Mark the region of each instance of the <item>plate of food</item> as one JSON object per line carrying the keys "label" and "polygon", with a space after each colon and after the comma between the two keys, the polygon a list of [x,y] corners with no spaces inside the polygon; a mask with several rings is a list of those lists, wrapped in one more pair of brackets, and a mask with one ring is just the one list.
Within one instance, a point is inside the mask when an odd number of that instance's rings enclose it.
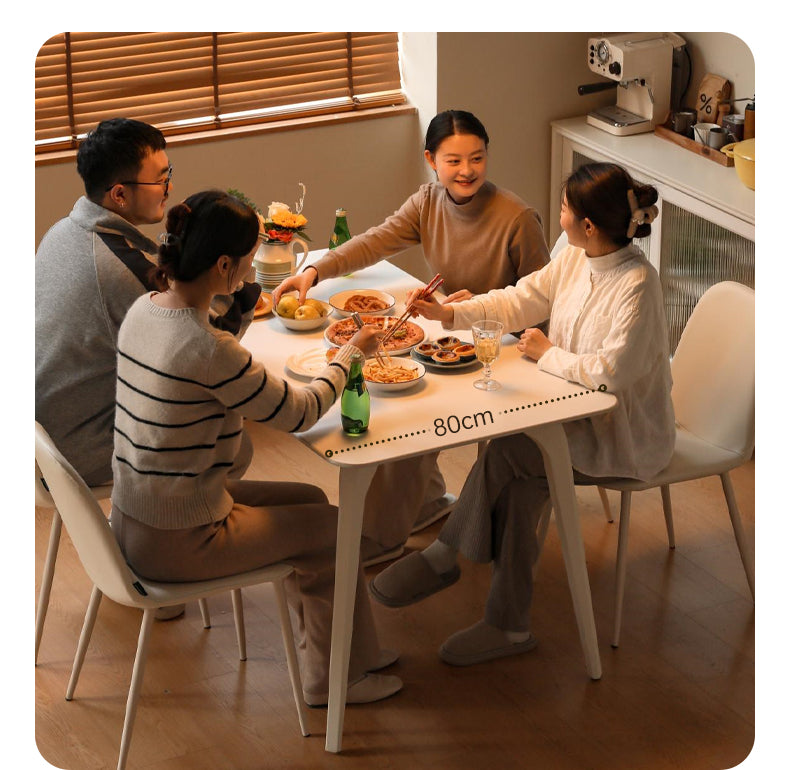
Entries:
{"label": "plate of food", "polygon": [[254,311],[254,318],[260,318],[270,313],[273,308],[273,302],[270,294],[264,293],[262,291],[257,301]]}
{"label": "plate of food", "polygon": [[305,331],[316,329],[323,325],[332,311],[331,306],[319,300],[308,298],[300,306],[298,296],[294,294],[287,294],[282,297],[274,309],[274,314],[283,325],[290,330]]}
{"label": "plate of food", "polygon": [[[314,348],[291,355],[286,361],[286,368],[295,376],[311,379],[320,374],[329,362],[327,355],[329,351],[323,347],[318,348]],[[329,350],[337,350],[333,348]]]}
{"label": "plate of food", "polygon": [[383,364],[374,358],[367,360],[363,366],[363,375],[371,393],[386,393],[404,390],[410,388],[419,383],[425,374],[425,368],[421,363],[408,359],[389,362],[385,359]]}
{"label": "plate of food", "polygon": [[348,290],[336,293],[329,298],[329,303],[339,317],[347,317],[356,312],[370,314],[386,315],[393,310],[395,303],[395,298],[389,293],[373,289],[362,289],[358,290]]}
{"label": "plate of food", "polygon": [[[425,332],[420,326],[411,321],[407,321],[384,346],[385,351],[393,355],[401,355],[407,353],[414,347],[423,342],[425,338]],[[324,337],[329,344],[339,347],[348,342],[358,329],[352,318],[347,318],[333,323],[325,330]],[[375,325],[384,331],[396,323],[396,319],[389,316],[381,316],[361,315],[362,323]]]}
{"label": "plate of food", "polygon": [[474,345],[468,342],[463,341],[453,336],[447,336],[432,342],[424,342],[412,349],[411,356],[414,360],[432,368],[441,369],[452,369],[469,367],[477,363]]}

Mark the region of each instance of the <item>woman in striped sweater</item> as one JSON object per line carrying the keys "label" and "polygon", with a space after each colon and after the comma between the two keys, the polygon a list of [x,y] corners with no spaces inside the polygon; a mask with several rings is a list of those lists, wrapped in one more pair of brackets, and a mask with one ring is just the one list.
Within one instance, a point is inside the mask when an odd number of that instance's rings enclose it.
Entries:
{"label": "woman in striped sweater", "polygon": [[[363,327],[307,387],[294,388],[259,362],[229,333],[218,330],[208,322],[208,307],[215,294],[227,294],[250,269],[258,238],[258,217],[251,209],[221,190],[195,194],[168,212],[165,240],[159,251],[159,274],[163,291],[144,294],[132,305],[119,332],[114,452],[113,531],[128,561],[142,576],[161,581],[199,581],[283,561],[296,567],[287,585],[288,599],[298,619],[305,701],[310,705],[324,705],[327,701],[336,522],[336,511],[322,490],[310,484],[228,479],[228,473],[239,447],[245,417],[287,432],[309,429],[333,405],[344,385],[353,352],[373,353],[376,343],[374,327]],[[359,572],[349,678],[348,702],[372,702],[397,692],[403,684],[397,677],[367,673],[394,662],[396,654],[380,650],[366,590]]]}

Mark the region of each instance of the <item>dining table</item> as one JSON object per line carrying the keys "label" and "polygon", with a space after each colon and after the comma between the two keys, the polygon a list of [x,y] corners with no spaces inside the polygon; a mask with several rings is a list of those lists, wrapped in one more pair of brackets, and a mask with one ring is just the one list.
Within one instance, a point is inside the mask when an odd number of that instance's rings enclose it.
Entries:
{"label": "dining table", "polygon": [[[453,367],[427,366],[424,377],[407,389],[384,393],[372,388],[369,428],[358,437],[344,434],[338,404],[313,427],[295,436],[320,457],[339,469],[337,544],[326,737],[326,751],[341,752],[356,581],[358,573],[364,498],[378,464],[522,432],[531,436],[542,452],[587,674],[594,680],[602,675],[588,576],[576,502],[573,474],[564,424],[613,409],[617,397],[540,371],[536,363],[518,351],[516,335],[504,334],[499,358],[492,365],[493,378],[502,385],[498,390],[482,391],[472,384],[481,377],[482,363]],[[284,327],[275,312],[253,321],[241,342],[270,369],[298,387],[310,378],[294,364],[330,346],[323,333],[337,317],[330,315],[319,329],[298,332]],[[395,297],[394,319],[404,311],[407,293],[426,284],[388,261],[382,261],[351,274],[319,282],[307,295],[325,301],[340,291],[373,289],[386,291]],[[424,330],[426,342],[451,334],[437,322],[418,317],[410,319]],[[471,344],[472,330],[455,330],[450,333]],[[310,251],[307,265],[325,255],[325,250]]]}

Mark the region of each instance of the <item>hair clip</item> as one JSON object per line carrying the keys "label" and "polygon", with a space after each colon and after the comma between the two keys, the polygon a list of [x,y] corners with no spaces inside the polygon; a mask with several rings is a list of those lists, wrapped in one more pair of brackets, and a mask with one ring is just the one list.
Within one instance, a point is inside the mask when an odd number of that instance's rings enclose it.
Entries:
{"label": "hair clip", "polygon": [[626,235],[629,239],[633,238],[639,226],[652,223],[659,213],[657,206],[653,205],[644,208],[640,208],[633,189],[629,187],[627,195],[631,212],[631,217]]}
{"label": "hair clip", "polygon": [[166,246],[172,246],[178,243],[180,240],[179,236],[168,232],[164,232],[159,234],[158,238],[161,243]]}

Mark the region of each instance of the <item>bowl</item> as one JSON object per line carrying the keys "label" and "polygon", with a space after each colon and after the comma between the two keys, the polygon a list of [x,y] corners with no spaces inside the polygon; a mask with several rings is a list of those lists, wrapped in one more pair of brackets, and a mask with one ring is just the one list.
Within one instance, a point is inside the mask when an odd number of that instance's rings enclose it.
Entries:
{"label": "bowl", "polygon": [[721,152],[731,158],[734,158],[736,172],[741,182],[749,189],[755,190],[755,139],[751,138],[743,141],[726,145],[721,148]]}
{"label": "bowl", "polygon": [[[420,363],[411,359],[399,359],[394,363],[398,367],[402,367],[407,369],[416,370],[417,375],[414,379],[399,382],[385,383],[365,378],[366,384],[369,390],[373,394],[384,394],[404,390],[413,387],[421,381],[425,374],[426,370],[424,366]],[[365,365],[377,363],[374,357],[366,360]]]}
{"label": "bowl", "polygon": [[382,315],[391,313],[395,304],[395,298],[390,294],[383,291],[372,289],[356,289],[354,290],[346,290],[335,294],[330,297],[329,302],[331,306],[339,317],[348,317],[355,311],[351,310],[345,310],[345,304],[353,295],[361,295],[373,297],[385,303],[383,308],[374,310],[366,309],[358,310],[357,312],[368,314]]}
{"label": "bowl", "polygon": [[332,311],[331,306],[326,303],[319,300],[314,300],[321,305],[323,312],[318,318],[298,319],[281,316],[275,309],[274,315],[280,323],[290,330],[301,331],[308,331],[316,329],[324,325]]}

